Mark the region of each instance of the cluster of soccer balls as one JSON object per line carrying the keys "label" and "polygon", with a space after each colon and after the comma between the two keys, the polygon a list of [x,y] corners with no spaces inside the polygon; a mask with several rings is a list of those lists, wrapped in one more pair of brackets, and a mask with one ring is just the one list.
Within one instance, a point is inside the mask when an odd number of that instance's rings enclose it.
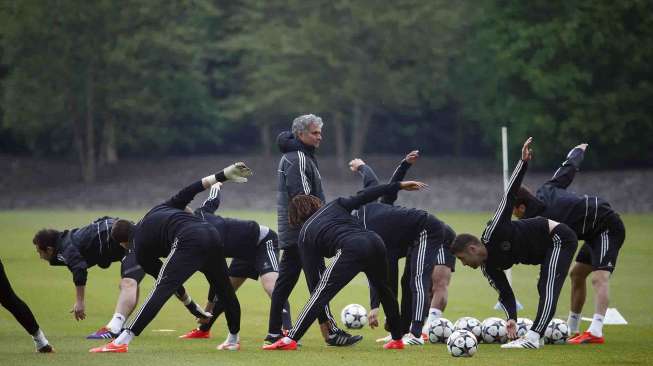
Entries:
{"label": "cluster of soccer balls", "polygon": [[[428,338],[431,343],[446,343],[449,353],[455,357],[471,357],[476,353],[480,342],[489,343],[504,343],[508,341],[507,335],[506,320],[494,317],[487,318],[482,322],[474,317],[462,317],[454,323],[444,318],[440,318],[428,325]],[[367,311],[363,306],[356,304],[349,304],[341,312],[342,323],[349,329],[360,329],[368,323]],[[548,344],[564,344],[569,336],[569,330],[566,322],[560,319],[552,319],[544,333],[544,341]],[[524,336],[534,323],[528,318],[517,318],[517,337]]]}

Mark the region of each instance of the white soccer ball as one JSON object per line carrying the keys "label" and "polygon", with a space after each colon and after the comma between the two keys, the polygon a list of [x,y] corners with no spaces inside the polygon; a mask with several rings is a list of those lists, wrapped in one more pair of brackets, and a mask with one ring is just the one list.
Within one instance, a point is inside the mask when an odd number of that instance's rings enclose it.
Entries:
{"label": "white soccer ball", "polygon": [[341,312],[341,316],[342,322],[347,328],[352,329],[359,329],[364,327],[368,322],[367,312],[365,308],[358,304],[350,304],[345,306]]}
{"label": "white soccer ball", "polygon": [[488,343],[505,343],[507,340],[507,332],[506,321],[502,319],[494,317],[491,317],[484,320],[482,324],[482,338],[483,342]]}
{"label": "white soccer ball", "polygon": [[527,318],[518,318],[517,321],[517,337],[521,337],[525,335],[529,331],[533,324],[533,321]]}
{"label": "white soccer ball", "polygon": [[476,352],[478,347],[478,342],[476,337],[470,331],[464,330],[455,330],[447,340],[447,349],[450,354],[455,357],[469,357],[473,356]]}
{"label": "white soccer ball", "polygon": [[439,318],[432,322],[428,326],[428,338],[431,343],[445,343],[454,330],[454,326],[452,322],[445,318]]}
{"label": "white soccer ball", "polygon": [[547,327],[544,334],[544,339],[545,343],[550,344],[565,344],[567,339],[569,336],[569,328],[566,322],[560,319],[553,318]]}
{"label": "white soccer ball", "polygon": [[477,319],[472,317],[462,317],[455,322],[454,329],[457,330],[466,330],[471,332],[475,336],[477,340],[481,340],[482,328],[481,322]]}

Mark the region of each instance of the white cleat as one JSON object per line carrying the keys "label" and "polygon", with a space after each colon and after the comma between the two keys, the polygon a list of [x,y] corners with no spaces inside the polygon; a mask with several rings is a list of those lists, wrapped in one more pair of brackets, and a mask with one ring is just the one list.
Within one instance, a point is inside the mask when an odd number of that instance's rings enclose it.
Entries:
{"label": "white cleat", "polygon": [[230,343],[227,341],[224,342],[216,347],[219,350],[236,351],[240,350],[240,343]]}
{"label": "white cleat", "polygon": [[515,340],[505,344],[501,345],[501,348],[508,349],[538,349],[542,347],[543,346],[543,342],[537,341],[539,342],[534,343],[526,338],[522,337]]}
{"label": "white cleat", "polygon": [[417,346],[424,345],[424,340],[421,336],[419,337],[414,336],[412,333],[408,333],[410,334],[407,334],[402,337],[402,341],[404,345]]}

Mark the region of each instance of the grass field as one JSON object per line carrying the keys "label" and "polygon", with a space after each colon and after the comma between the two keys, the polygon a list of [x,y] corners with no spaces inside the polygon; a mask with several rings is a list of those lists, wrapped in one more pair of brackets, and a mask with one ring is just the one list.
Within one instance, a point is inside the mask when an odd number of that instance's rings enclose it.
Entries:
{"label": "grass field", "polygon": [[[64,267],[51,267],[39,258],[30,241],[34,232],[43,227],[66,228],[84,224],[101,215],[108,214],[137,219],[142,212],[0,211],[0,257],[15,291],[31,308],[56,350],[56,354],[46,355],[35,354],[31,339],[5,309],[0,310],[0,365],[23,365],[42,364],[45,359],[48,365],[110,365],[123,364],[158,365],[239,365],[243,364],[290,365],[356,364],[361,365],[403,365],[455,363],[485,365],[580,365],[653,364],[653,352],[649,346],[653,333],[653,277],[650,270],[653,257],[653,215],[623,215],[628,234],[611,285],[612,306],[617,307],[630,324],[626,326],[608,326],[604,328],[607,344],[600,346],[547,346],[538,351],[501,350],[498,345],[480,345],[478,353],[472,359],[455,359],[449,356],[444,345],[431,345],[399,351],[384,351],[373,340],[386,334],[382,330],[365,328],[358,333],[365,337],[359,345],[349,348],[331,348],[325,346],[315,325],[303,339],[303,346],[298,352],[264,352],[259,349],[266,332],[269,301],[258,283],[248,280],[238,293],[242,308],[242,350],[238,352],[220,352],[213,348],[225,338],[226,329],[223,317],[217,322],[210,340],[179,340],[177,336],[194,327],[194,320],[176,299],[171,299],[158,316],[131,345],[128,354],[89,354],[88,349],[102,343],[84,339],[85,335],[106,323],[113,312],[118,291],[119,263],[106,270],[94,268],[89,271],[86,306],[88,318],[77,323],[68,312],[74,301],[74,288],[69,271]],[[445,317],[453,321],[467,315],[483,319],[490,316],[504,316],[492,308],[496,301],[496,294],[479,273],[458,264],[452,280]],[[518,266],[512,270],[517,297],[526,307],[519,315],[534,319],[537,303],[536,290],[537,266]],[[359,303],[369,307],[367,281],[360,275],[342,291],[331,303],[334,312],[339,316],[340,309],[348,303]],[[490,214],[444,213],[438,215],[458,232],[479,233]],[[274,214],[259,212],[230,212],[230,216],[251,218],[272,227],[276,226]],[[204,299],[207,287],[204,277],[196,274],[186,286],[195,299]],[[293,315],[297,315],[308,297],[305,284],[302,279],[291,298]],[[569,307],[569,284],[567,280],[559,302],[556,316],[566,320]],[[145,297],[154,280],[147,277],[142,284],[141,300]],[[591,295],[583,316],[591,316],[593,307]],[[156,331],[162,329],[174,330],[170,332]]]}

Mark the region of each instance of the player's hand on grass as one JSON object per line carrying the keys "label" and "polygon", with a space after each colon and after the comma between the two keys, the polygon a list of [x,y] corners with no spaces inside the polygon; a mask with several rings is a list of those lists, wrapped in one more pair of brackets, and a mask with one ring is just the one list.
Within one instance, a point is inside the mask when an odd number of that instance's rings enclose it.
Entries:
{"label": "player's hand on grass", "polygon": [[379,326],[379,322],[378,317],[379,308],[373,308],[375,309],[371,309],[368,315],[368,323],[371,328],[374,329]]}
{"label": "player's hand on grass", "polygon": [[522,155],[521,159],[524,161],[528,161],[532,159],[532,149],[530,149],[530,146],[534,138],[530,137],[525,141],[525,142],[522,148]]}
{"label": "player's hand on grass", "polygon": [[428,189],[429,186],[425,183],[417,181],[403,181],[401,182],[400,183],[400,188],[403,190],[412,191]]}
{"label": "player's hand on grass", "polygon": [[583,150],[584,152],[588,146],[588,144],[586,143],[582,143],[578,145],[573,148],[579,148]]}
{"label": "player's hand on grass", "polygon": [[418,160],[419,156],[419,150],[414,150],[407,154],[405,158],[405,161],[412,165],[413,164]]}
{"label": "player's hand on grass", "polygon": [[349,167],[351,171],[356,172],[361,166],[365,165],[365,163],[362,159],[358,158],[354,159],[349,162]]}
{"label": "player's hand on grass", "polygon": [[84,302],[78,301],[76,301],[72,308],[70,312],[74,315],[75,320],[79,321],[80,320],[84,320],[86,317],[85,310],[85,306]]}
{"label": "player's hand on grass", "polygon": [[243,183],[247,182],[247,177],[253,175],[253,171],[242,162],[237,162],[223,169],[224,174],[227,179],[234,182],[239,183]]}
{"label": "player's hand on grass", "polygon": [[197,318],[200,323],[204,322],[208,322],[213,316],[210,312],[206,311],[199,306],[196,302],[192,301],[187,305],[185,305],[185,306],[191,314]]}
{"label": "player's hand on grass", "polygon": [[506,323],[507,332],[507,336],[509,340],[513,340],[517,338],[517,325],[515,320],[513,319],[508,319]]}

